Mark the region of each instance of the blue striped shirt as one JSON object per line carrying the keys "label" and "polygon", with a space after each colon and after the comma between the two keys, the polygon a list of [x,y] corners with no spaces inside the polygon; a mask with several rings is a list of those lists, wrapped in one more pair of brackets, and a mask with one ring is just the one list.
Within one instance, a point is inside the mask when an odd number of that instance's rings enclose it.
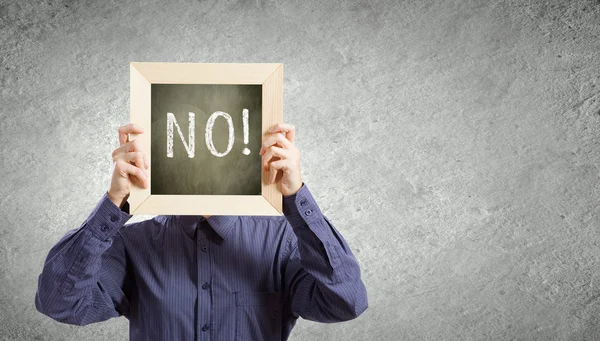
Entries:
{"label": "blue striped shirt", "polygon": [[160,215],[148,220],[124,225],[132,217],[126,208],[120,209],[104,194],[90,215],[79,228],[68,231],[50,250],[38,279],[35,306],[38,311],[59,322],[76,325],[85,325],[124,315],[129,321],[131,340],[286,340],[299,317],[314,321],[330,323],[354,319],[367,308],[367,295],[358,264],[347,243],[320,210],[304,183],[297,193],[283,198],[283,216],[195,216]]}

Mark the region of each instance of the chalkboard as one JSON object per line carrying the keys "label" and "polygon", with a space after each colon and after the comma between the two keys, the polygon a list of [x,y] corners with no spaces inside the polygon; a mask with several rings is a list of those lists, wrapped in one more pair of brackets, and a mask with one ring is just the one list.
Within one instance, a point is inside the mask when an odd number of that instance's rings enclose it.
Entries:
{"label": "chalkboard", "polygon": [[187,84],[151,84],[151,91],[151,167],[152,171],[151,186],[151,194],[247,195],[261,195],[261,157],[258,153],[261,147],[261,85]]}
{"label": "chalkboard", "polygon": [[130,62],[131,123],[135,123],[144,129],[144,134],[130,134],[130,140],[137,140],[135,145],[149,157],[149,186],[143,188],[133,185],[128,200],[130,214],[179,215],[282,215],[282,194],[278,183],[269,183],[269,171],[262,168],[262,157],[259,153],[263,140],[271,135],[268,130],[276,124],[283,122],[283,65],[279,63],[190,63]]}

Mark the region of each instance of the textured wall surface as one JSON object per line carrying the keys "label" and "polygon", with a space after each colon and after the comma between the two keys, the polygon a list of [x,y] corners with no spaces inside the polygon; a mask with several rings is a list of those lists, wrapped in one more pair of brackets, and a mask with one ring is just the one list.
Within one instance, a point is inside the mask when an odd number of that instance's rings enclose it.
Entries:
{"label": "textured wall surface", "polygon": [[38,313],[33,305],[37,278],[49,249],[69,230],[80,226],[108,186],[112,166],[111,151],[118,146],[117,128],[129,120],[129,61],[226,62],[284,62],[284,121],[296,125],[303,176],[322,210],[347,239],[361,265],[371,305],[362,316],[346,323],[328,325],[299,320],[291,340],[600,340],[600,207],[598,203],[600,100],[600,1],[430,1],[152,1],[38,1],[0,0],[0,145],[2,157],[0,191],[0,340],[126,340],[128,324],[124,317],[85,327],[62,325]]}

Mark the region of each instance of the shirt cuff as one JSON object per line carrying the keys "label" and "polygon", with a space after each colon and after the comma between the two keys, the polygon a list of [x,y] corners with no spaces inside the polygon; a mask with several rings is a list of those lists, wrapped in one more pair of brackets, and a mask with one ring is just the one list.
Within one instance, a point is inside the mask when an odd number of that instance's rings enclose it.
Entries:
{"label": "shirt cuff", "polygon": [[283,197],[283,212],[295,231],[312,230],[317,237],[323,241],[329,237],[326,232],[316,226],[323,226],[323,215],[310,191],[304,182],[298,192],[292,195]]}
{"label": "shirt cuff", "polygon": [[113,203],[108,196],[108,192],[105,192],[90,215],[87,217],[86,224],[87,228],[97,237],[102,240],[108,240],[133,216],[123,210],[129,205],[124,205],[122,209]]}
{"label": "shirt cuff", "polygon": [[302,183],[301,188],[294,194],[287,196],[283,196],[283,213],[293,227],[301,227],[320,219],[321,213],[314,199],[305,183]]}

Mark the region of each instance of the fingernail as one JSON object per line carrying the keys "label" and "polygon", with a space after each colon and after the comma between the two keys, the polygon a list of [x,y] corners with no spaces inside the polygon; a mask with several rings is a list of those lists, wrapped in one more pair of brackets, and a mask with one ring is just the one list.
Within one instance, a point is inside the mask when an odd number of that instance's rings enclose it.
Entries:
{"label": "fingernail", "polygon": [[148,160],[145,160],[145,164],[146,168],[149,168],[149,164]]}

